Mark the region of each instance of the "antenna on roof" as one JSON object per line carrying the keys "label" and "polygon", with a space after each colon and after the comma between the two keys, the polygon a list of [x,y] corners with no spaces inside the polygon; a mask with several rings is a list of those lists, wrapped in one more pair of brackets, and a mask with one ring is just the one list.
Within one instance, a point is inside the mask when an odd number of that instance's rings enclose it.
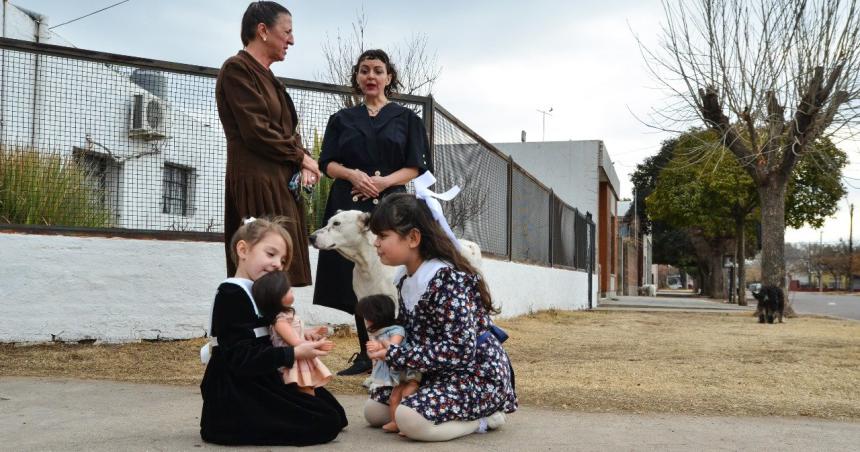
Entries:
{"label": "antenna on roof", "polygon": [[552,116],[551,113],[554,109],[551,107],[546,111],[538,109],[536,110],[542,114],[542,141],[545,141],[545,124],[546,116]]}

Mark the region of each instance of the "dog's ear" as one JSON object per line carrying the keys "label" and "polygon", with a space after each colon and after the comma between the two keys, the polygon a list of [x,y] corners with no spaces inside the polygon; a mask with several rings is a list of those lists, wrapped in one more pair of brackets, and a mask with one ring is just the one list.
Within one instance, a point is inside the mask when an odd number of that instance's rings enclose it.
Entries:
{"label": "dog's ear", "polygon": [[358,216],[358,222],[361,224],[364,229],[368,229],[369,227],[369,222],[371,214],[367,212],[364,212]]}
{"label": "dog's ear", "polygon": [[339,214],[340,213],[344,211],[341,209],[337,209],[335,213],[335,214]]}

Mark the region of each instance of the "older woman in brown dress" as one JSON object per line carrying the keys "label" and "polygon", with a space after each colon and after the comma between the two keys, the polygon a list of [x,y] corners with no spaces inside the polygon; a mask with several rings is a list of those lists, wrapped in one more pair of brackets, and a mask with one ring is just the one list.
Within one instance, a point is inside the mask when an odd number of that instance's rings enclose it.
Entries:
{"label": "older woman in brown dress", "polygon": [[221,69],[216,84],[216,97],[219,115],[227,141],[227,159],[225,185],[224,233],[228,277],[234,275],[235,266],[230,257],[229,243],[233,234],[239,227],[243,218],[251,216],[283,216],[293,221],[287,227],[293,242],[293,256],[288,271],[291,283],[295,286],[311,285],[307,234],[302,207],[289,190],[289,182],[296,172],[302,172],[302,184],[316,184],[320,176],[318,165],[304,148],[301,137],[297,132],[297,115],[294,105],[283,84],[274,75],[268,67],[274,62],[284,60],[288,47],[294,43],[291,15],[287,9],[274,2],[252,2],[246,11],[242,23],[242,41],[245,47],[236,55],[226,60]]}

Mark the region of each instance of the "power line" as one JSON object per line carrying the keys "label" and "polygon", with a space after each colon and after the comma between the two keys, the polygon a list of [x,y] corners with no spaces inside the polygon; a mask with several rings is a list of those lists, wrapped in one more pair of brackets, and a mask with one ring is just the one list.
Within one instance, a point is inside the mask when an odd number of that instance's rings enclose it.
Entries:
{"label": "power line", "polygon": [[82,19],[93,15],[106,10],[127,2],[131,0],[124,0],[90,13],[60,24],[48,28],[52,30],[59,27]]}

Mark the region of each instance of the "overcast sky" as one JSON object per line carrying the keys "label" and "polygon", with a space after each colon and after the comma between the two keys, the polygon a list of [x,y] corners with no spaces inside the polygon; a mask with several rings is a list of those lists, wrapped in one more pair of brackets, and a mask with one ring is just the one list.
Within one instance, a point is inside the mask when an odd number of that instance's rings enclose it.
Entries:
{"label": "overcast sky", "polygon": [[[293,14],[296,45],[289,50],[286,60],[271,67],[277,75],[314,81],[323,65],[322,45],[339,30],[348,31],[363,3],[368,19],[367,41],[371,47],[388,48],[415,33],[429,34],[429,46],[436,52],[442,72],[433,94],[437,101],[490,142],[519,142],[520,131],[526,129],[529,141],[541,141],[541,110],[554,109],[546,121],[546,141],[600,139],[605,142],[621,182],[621,197],[630,197],[632,188],[629,177],[639,162],[656,153],[667,135],[643,125],[635,116],[646,118],[650,108],[666,104],[667,98],[646,71],[633,34],[652,46],[656,44],[662,14],[659,0],[606,0],[595,2],[533,0],[529,2],[502,0],[459,1],[439,0],[432,2],[379,0],[370,1],[303,0],[282,2]],[[79,48],[215,67],[241,48],[239,24],[247,2],[240,0],[134,0],[54,30]],[[840,212],[824,226],[824,241],[848,240],[848,203],[860,200],[860,179],[860,146],[854,142],[839,144],[852,158],[844,182],[849,190],[849,198],[840,202]],[[82,16],[120,0],[11,0],[14,4],[48,16],[49,27]],[[807,228],[786,231],[786,241],[819,241],[819,231]]]}

